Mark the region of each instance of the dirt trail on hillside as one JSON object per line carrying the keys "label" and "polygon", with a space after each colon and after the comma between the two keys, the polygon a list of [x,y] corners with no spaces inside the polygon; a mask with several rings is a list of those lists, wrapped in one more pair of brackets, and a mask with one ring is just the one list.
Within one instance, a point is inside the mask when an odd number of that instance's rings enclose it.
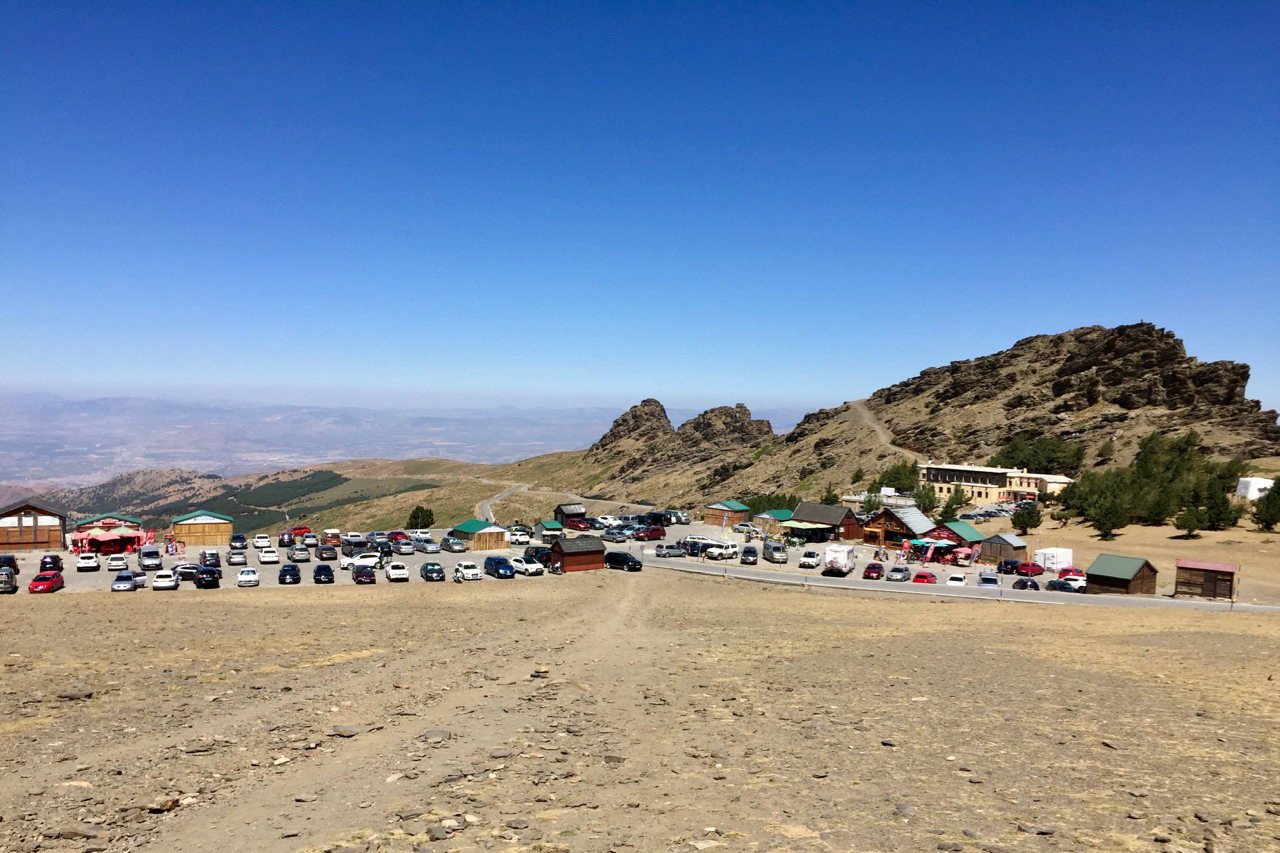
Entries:
{"label": "dirt trail on hillside", "polygon": [[850,402],[851,407],[859,414],[867,425],[871,427],[878,439],[884,446],[901,454],[916,462],[926,461],[923,456],[905,448],[893,444],[893,435],[874,415],[867,407],[864,400],[856,400]]}
{"label": "dirt trail on hillside", "polygon": [[899,850],[1052,851],[1088,848],[1149,849],[1166,834],[1188,849],[1210,840],[1230,851],[1274,850],[1280,819],[1267,811],[1280,754],[1273,670],[1280,622],[1264,617],[951,604],[765,587],[647,569],[641,573],[595,572],[481,583],[284,589],[15,598],[5,602],[25,630],[5,636],[0,848],[147,850],[205,853],[217,848],[287,853],[315,851],[585,853]]}

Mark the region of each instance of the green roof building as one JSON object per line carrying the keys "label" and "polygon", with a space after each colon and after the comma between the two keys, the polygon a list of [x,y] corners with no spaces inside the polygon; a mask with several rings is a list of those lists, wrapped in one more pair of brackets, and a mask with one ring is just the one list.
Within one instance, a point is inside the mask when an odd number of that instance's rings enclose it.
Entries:
{"label": "green roof building", "polygon": [[1154,595],[1156,591],[1158,571],[1147,559],[1107,554],[1100,554],[1086,571],[1086,594],[1141,594]]}

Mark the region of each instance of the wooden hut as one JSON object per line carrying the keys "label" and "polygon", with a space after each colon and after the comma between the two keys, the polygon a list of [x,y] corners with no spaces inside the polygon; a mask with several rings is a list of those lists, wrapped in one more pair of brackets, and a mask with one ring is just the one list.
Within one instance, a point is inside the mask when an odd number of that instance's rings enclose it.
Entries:
{"label": "wooden hut", "polygon": [[10,504],[0,509],[0,551],[35,550],[63,550],[65,547],[69,510],[42,498],[33,496]]}
{"label": "wooden hut", "polygon": [[605,543],[597,536],[581,536],[573,539],[559,538],[551,545],[552,557],[551,563],[559,563],[564,572],[600,569],[604,569]]}
{"label": "wooden hut", "polygon": [[584,505],[580,503],[573,503],[571,504],[562,504],[557,506],[553,513],[554,520],[561,525],[564,525],[567,520],[586,517],[586,509]]}
{"label": "wooden hut", "polygon": [[786,529],[779,526],[783,523],[790,520],[792,516],[792,510],[786,509],[773,509],[753,516],[752,523],[767,536],[778,536]]}
{"label": "wooden hut", "polygon": [[1140,594],[1155,595],[1158,571],[1147,559],[1106,554],[1100,554],[1086,572],[1086,594]]}
{"label": "wooden hut", "polygon": [[934,527],[921,538],[943,539],[971,548],[985,541],[985,535],[965,521],[955,521],[941,524]]}
{"label": "wooden hut", "polygon": [[550,520],[548,521],[541,521],[534,526],[534,538],[539,539],[545,543],[554,541],[564,537],[566,533],[565,529],[559,521]]}
{"label": "wooden hut", "polygon": [[983,562],[997,564],[1005,560],[1016,560],[1023,563],[1027,560],[1028,545],[1013,533],[997,533],[983,540],[980,560]]}
{"label": "wooden hut", "polygon": [[228,545],[233,531],[233,517],[203,510],[197,510],[172,519],[170,532],[175,542],[184,542],[187,547],[212,547]]}
{"label": "wooden hut", "polygon": [[478,551],[499,550],[508,547],[508,534],[505,529],[491,522],[475,519],[470,519],[452,528],[451,535],[468,543],[469,550]]}
{"label": "wooden hut", "polygon": [[1176,565],[1175,596],[1230,599],[1234,596],[1235,580],[1239,571],[1239,565],[1195,560],[1186,560],[1178,559]]}
{"label": "wooden hut", "polygon": [[916,507],[886,507],[868,518],[863,525],[864,531],[863,537],[865,544],[880,546],[900,543],[905,540],[922,538],[936,525]]}
{"label": "wooden hut", "polygon": [[861,538],[863,534],[862,525],[858,520],[853,509],[842,505],[829,505],[818,503],[801,502],[792,513],[791,518],[785,522],[779,523],[782,527],[791,529],[811,541],[824,541],[828,539],[844,540]]}
{"label": "wooden hut", "polygon": [[746,505],[734,500],[724,500],[706,506],[704,513],[704,523],[715,526],[729,527],[748,520],[749,509]]}

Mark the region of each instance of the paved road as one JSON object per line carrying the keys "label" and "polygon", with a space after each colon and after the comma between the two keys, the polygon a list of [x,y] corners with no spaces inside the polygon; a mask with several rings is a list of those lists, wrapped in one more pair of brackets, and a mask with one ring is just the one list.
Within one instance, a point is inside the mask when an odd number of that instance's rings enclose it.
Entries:
{"label": "paved road", "polygon": [[871,427],[882,444],[914,461],[923,461],[920,455],[905,448],[897,446],[892,443],[893,437],[887,428],[877,420],[867,407],[864,400],[851,401],[852,408],[857,411],[866,423]]}
{"label": "paved road", "polygon": [[493,504],[516,492],[529,489],[529,484],[516,484],[494,497],[481,502],[477,506],[478,519],[491,522],[496,521],[490,508]]}
{"label": "paved road", "polygon": [[[1091,595],[1039,591],[932,585],[862,580],[851,575],[845,578],[827,577],[814,573],[807,575],[741,566],[730,562],[712,562],[702,563],[690,560],[657,558],[646,553],[643,559],[645,565],[702,574],[762,582],[792,585],[969,599],[1001,600],[1013,602],[1091,606],[1150,608],[1221,611],[1231,610],[1229,602],[1185,600],[1158,597]],[[1234,611],[1254,613],[1280,613],[1280,606],[1236,603]]]}

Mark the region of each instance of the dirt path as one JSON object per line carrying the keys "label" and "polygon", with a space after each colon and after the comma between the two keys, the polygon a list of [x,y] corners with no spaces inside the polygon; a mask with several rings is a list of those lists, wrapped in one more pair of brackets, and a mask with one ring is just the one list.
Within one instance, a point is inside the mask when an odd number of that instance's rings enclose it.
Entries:
{"label": "dirt path", "polygon": [[492,505],[517,492],[528,490],[529,484],[516,484],[492,498],[482,501],[476,505],[476,517],[482,520],[492,522],[495,520],[491,509]]}
{"label": "dirt path", "polygon": [[910,450],[893,444],[893,437],[890,431],[878,421],[865,404],[865,400],[851,401],[851,406],[857,411],[867,425],[871,427],[878,439],[883,445],[916,462],[924,461],[924,457]]}

